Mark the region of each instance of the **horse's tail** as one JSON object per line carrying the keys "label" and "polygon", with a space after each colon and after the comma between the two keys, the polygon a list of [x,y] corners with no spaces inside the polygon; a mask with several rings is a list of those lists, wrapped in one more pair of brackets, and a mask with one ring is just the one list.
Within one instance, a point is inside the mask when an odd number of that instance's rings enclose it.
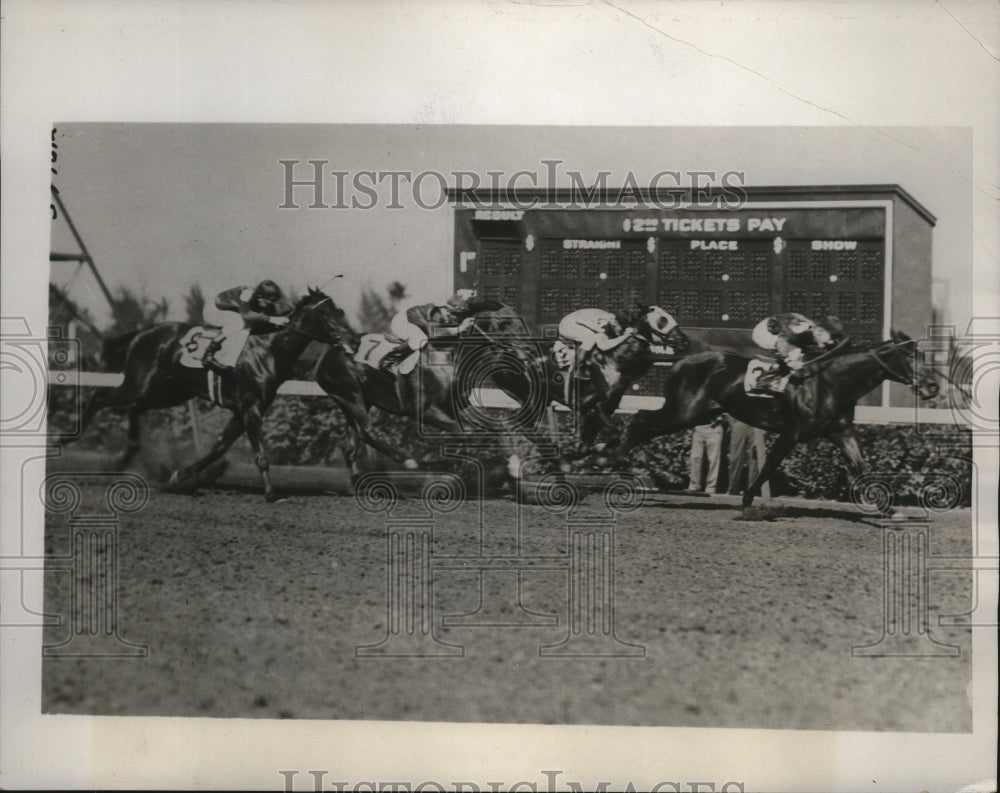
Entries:
{"label": "horse's tail", "polygon": [[139,331],[135,331],[121,335],[103,339],[101,357],[101,363],[104,370],[108,372],[120,372],[124,370],[127,351],[134,338],[138,335]]}

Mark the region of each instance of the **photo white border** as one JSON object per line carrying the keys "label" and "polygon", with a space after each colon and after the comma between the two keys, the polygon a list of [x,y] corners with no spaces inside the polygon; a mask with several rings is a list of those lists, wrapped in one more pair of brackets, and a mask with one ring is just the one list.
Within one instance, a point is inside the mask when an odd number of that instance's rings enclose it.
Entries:
{"label": "photo white border", "polygon": [[[997,275],[1000,71],[997,66],[997,5],[987,0],[928,2],[615,2],[436,2],[428,3],[195,0],[158,2],[8,0],[3,4],[0,139],[2,170],[2,316],[26,315],[33,330],[46,326],[49,234],[49,132],[54,122],[138,122],[423,123],[637,125],[955,125],[974,129],[974,315],[999,317]],[[996,745],[996,633],[975,630],[972,735],[598,727],[542,727],[376,722],[338,722],[40,716],[40,629],[0,631],[1,714],[0,783],[4,787],[129,788],[281,788],[280,769],[329,769],[328,780],[476,782],[529,780],[545,790],[542,770],[563,770],[562,780],[648,787],[662,780],[743,781],[747,790],[953,790],[992,774]],[[977,448],[979,520],[995,550],[997,448]],[[0,526],[20,525],[20,484],[8,476],[37,451],[4,448]],[[25,520],[40,528],[41,505],[26,504]],[[995,580],[979,594],[996,599]]]}

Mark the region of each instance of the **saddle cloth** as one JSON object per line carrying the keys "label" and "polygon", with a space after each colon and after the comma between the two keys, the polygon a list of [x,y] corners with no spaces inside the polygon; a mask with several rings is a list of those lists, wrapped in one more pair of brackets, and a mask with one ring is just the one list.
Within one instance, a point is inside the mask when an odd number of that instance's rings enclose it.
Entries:
{"label": "saddle cloth", "polygon": [[747,394],[754,397],[773,398],[773,394],[765,393],[757,390],[759,376],[764,373],[772,371],[777,365],[774,361],[767,358],[759,357],[751,360],[748,365],[744,379],[744,388]]}
{"label": "saddle cloth", "polygon": [[[384,333],[370,333],[362,336],[358,345],[358,349],[354,355],[354,361],[378,369],[383,358],[391,351],[398,347],[403,342]],[[401,361],[389,367],[389,371],[400,374],[408,374],[413,371],[420,357],[420,351],[416,350]]]}
{"label": "saddle cloth", "polygon": [[203,368],[202,359],[209,343],[221,333],[221,328],[209,326],[194,326],[188,330],[180,340],[181,353],[180,362],[183,366],[198,369]]}

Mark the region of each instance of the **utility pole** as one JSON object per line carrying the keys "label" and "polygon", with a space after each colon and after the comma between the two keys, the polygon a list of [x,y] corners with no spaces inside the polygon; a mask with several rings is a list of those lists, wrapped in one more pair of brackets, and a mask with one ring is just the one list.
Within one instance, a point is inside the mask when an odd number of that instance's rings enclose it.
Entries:
{"label": "utility pole", "polygon": [[50,254],[50,261],[62,261],[73,260],[82,262],[87,264],[92,272],[116,319],[123,325],[122,319],[118,313],[116,305],[106,284],[100,274],[83,240],[64,205],[55,186],[53,184],[50,189],[59,211],[64,218],[81,252],[80,256],[69,254]]}

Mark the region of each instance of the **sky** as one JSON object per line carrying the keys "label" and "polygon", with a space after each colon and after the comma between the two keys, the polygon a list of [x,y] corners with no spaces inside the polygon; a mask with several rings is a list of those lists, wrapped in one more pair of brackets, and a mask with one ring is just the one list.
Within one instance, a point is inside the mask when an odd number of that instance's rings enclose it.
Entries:
{"label": "sky", "polygon": [[[392,280],[402,280],[413,300],[441,300],[452,286],[453,218],[452,207],[421,208],[410,184],[401,176],[394,209],[391,176],[379,183],[375,208],[311,208],[313,189],[297,187],[292,198],[299,208],[284,208],[288,173],[296,180],[314,178],[310,160],[324,160],[323,202],[337,204],[337,184],[331,172],[344,171],[346,202],[370,203],[368,196],[351,186],[359,171],[437,172],[452,186],[456,171],[475,172],[484,184],[498,171],[503,184],[521,169],[537,175],[539,186],[550,186],[546,160],[558,160],[554,186],[569,187],[568,171],[579,171],[588,184],[602,171],[609,171],[608,186],[622,185],[630,172],[645,186],[659,170],[741,172],[748,186],[866,184],[900,184],[937,217],[933,247],[934,275],[947,298],[946,315],[955,321],[968,317],[971,304],[971,131],[962,128],[764,127],[608,127],[405,125],[131,124],[57,122],[54,184],[110,289],[125,286],[155,299],[167,298],[173,319],[185,316],[183,296],[195,282],[208,294],[268,277],[299,291],[344,273],[329,289],[351,315],[365,285],[380,291]],[[71,263],[55,263],[51,276],[103,324],[111,316],[92,276]],[[60,252],[77,250],[64,220],[52,223],[52,250]],[[421,202],[431,207],[438,202],[440,180],[431,174],[420,181]]]}

